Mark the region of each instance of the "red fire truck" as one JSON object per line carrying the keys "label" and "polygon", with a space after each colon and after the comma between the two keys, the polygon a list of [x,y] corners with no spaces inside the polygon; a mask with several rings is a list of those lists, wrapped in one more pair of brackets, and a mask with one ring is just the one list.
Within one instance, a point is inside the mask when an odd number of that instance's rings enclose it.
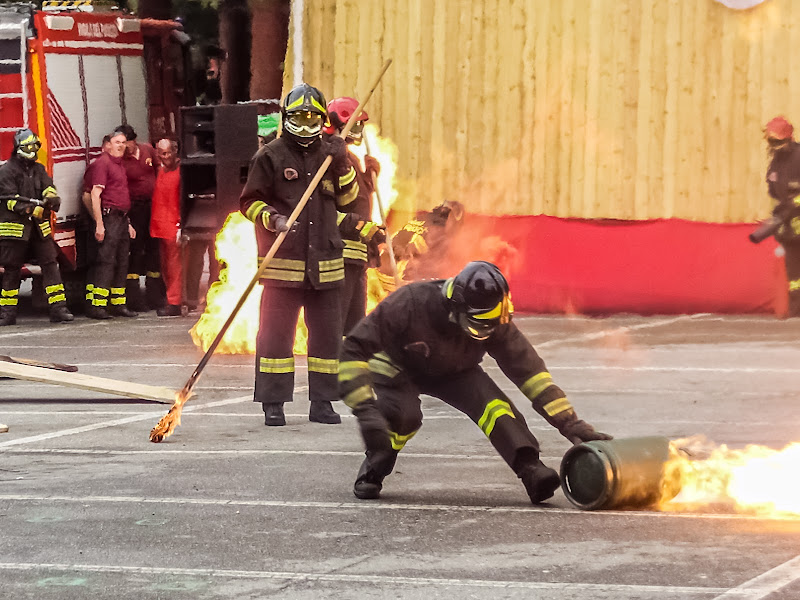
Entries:
{"label": "red fire truck", "polygon": [[[116,10],[100,9],[89,0],[63,1],[44,1],[42,10],[34,10],[29,3],[0,4],[0,160],[6,160],[12,151],[13,136],[17,129],[27,127],[35,131],[43,142],[38,158],[52,175],[63,202],[54,225],[55,238],[61,250],[62,275],[72,304],[82,296],[84,258],[81,254],[81,236],[75,234],[80,220],[82,178],[86,167],[100,152],[103,137],[120,124],[129,123],[144,138],[155,140],[175,133],[180,105],[193,104],[187,77],[188,37],[178,22],[139,19]],[[36,267],[30,267],[29,274],[36,275]]]}

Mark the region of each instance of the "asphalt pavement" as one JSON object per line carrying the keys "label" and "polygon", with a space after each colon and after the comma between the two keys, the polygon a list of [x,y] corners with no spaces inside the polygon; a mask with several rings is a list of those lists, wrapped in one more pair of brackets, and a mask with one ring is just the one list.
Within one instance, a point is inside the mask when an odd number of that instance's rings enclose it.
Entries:
{"label": "asphalt pavement", "polygon": [[[305,361],[299,358],[295,399],[287,408],[287,427],[265,428],[260,405],[252,403],[253,357],[218,355],[207,366],[174,434],[159,445],[149,442],[148,433],[170,406],[51,385],[0,378],[0,419],[10,430],[0,435],[0,597],[20,599],[131,599],[508,598],[577,600],[698,599],[788,600],[800,598],[800,518],[755,516],[713,503],[689,508],[580,511],[560,491],[547,504],[531,506],[521,484],[473,423],[436,399],[423,397],[424,426],[404,449],[379,501],[358,501],[351,488],[364,453],[355,421],[340,403],[341,426],[309,423]],[[618,438],[658,435],[674,439],[696,435],[736,448],[755,443],[778,449],[799,439],[800,320],[778,320],[769,316],[686,315],[589,317],[518,315],[514,318],[545,360],[556,382],[567,392],[580,417]],[[80,373],[180,389],[203,355],[188,335],[192,317],[158,318],[152,312],[136,318],[51,325],[46,318],[26,313],[16,325],[0,330],[0,355],[77,365]],[[485,365],[520,408],[542,445],[542,459],[556,469],[570,444],[541,419],[490,359]]]}

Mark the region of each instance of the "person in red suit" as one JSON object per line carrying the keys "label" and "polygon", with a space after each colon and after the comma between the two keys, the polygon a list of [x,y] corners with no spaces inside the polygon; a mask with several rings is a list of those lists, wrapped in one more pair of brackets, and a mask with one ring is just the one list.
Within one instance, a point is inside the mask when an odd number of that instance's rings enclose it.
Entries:
{"label": "person in red suit", "polygon": [[153,191],[150,227],[150,236],[159,241],[161,272],[165,283],[167,304],[157,310],[157,316],[181,316],[182,286],[181,253],[179,238],[180,234],[180,173],[177,141],[164,138],[157,143],[156,150],[161,165],[158,172]]}

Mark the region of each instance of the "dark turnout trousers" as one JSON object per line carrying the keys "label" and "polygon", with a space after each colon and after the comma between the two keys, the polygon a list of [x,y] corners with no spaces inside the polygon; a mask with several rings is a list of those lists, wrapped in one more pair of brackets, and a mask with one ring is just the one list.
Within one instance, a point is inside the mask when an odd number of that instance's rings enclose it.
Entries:
{"label": "dark turnout trousers", "polygon": [[96,262],[90,275],[90,281],[87,286],[92,306],[98,308],[107,308],[111,306],[121,306],[126,304],[125,286],[128,268],[128,260],[130,239],[128,229],[128,218],[125,212],[114,209],[103,209],[103,222],[105,229],[105,236],[103,242],[99,243],[97,247]]}
{"label": "dark turnout trousers", "polygon": [[20,240],[6,240],[0,241],[0,264],[5,269],[2,278],[2,288],[0,292],[0,308],[16,310],[21,280],[21,270],[28,256],[33,256],[41,268],[42,280],[49,308],[66,305],[66,298],[57,260],[57,249],[56,244],[52,237],[41,238],[35,230],[28,241]]}

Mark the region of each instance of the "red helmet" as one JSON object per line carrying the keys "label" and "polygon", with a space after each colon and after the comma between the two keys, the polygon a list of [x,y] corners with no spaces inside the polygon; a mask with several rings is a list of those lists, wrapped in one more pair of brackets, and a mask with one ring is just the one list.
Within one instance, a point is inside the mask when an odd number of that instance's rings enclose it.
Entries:
{"label": "red helmet", "polygon": [[[327,105],[329,121],[331,125],[325,128],[326,133],[332,134],[342,130],[352,115],[358,107],[358,101],[350,97],[340,97],[331,100]],[[368,114],[362,110],[356,123],[348,136],[348,141],[354,141],[359,144],[361,140],[361,132],[364,122],[369,119]],[[360,126],[355,126],[359,123],[362,123]]]}
{"label": "red helmet", "polygon": [[793,134],[793,126],[782,116],[777,116],[768,122],[765,129],[765,134],[768,138],[771,137],[777,140],[783,140],[790,139]]}

